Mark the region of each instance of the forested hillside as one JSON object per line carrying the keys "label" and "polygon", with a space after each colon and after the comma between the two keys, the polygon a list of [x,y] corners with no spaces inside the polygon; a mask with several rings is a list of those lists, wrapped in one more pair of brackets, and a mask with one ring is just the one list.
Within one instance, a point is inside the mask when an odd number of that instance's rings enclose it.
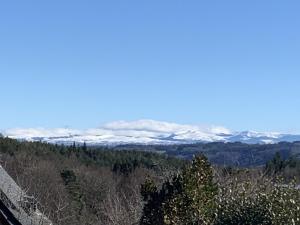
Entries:
{"label": "forested hillside", "polygon": [[61,146],[42,143],[19,142],[8,138],[0,138],[0,156],[1,164],[9,173],[24,189],[37,198],[45,212],[56,224],[66,225],[87,224],[131,224],[139,221],[142,208],[142,203],[140,193],[140,185],[144,182],[147,177],[151,177],[159,183],[164,179],[174,172],[179,170],[186,162],[182,160],[160,154],[148,152],[130,151],[111,151],[106,148],[88,149],[85,145],[81,146]]}
{"label": "forested hillside", "polygon": [[[36,142],[21,142],[11,139],[1,137],[0,142],[0,156],[1,164],[22,188],[37,199],[43,212],[57,225],[101,224],[110,225],[122,225],[147,224],[151,225],[184,224],[208,224],[212,225],[225,224],[259,224],[248,222],[259,220],[268,221],[260,224],[278,224],[288,218],[281,216],[283,209],[285,214],[289,216],[290,221],[299,218],[300,209],[293,207],[299,202],[289,203],[290,199],[298,199],[300,192],[291,185],[300,183],[300,162],[295,155],[298,143],[289,144],[283,143],[276,145],[256,145],[252,146],[238,143],[232,144],[223,144],[219,143],[177,146],[141,146],[91,147],[84,145],[78,146],[74,145],[68,146],[54,145]],[[252,150],[254,155],[261,151],[259,158],[266,154],[263,158],[266,164],[262,161],[258,164],[264,166],[247,168],[223,164],[215,161],[224,150],[229,158],[230,154],[236,152],[247,158]],[[195,158],[191,164],[190,155],[201,151],[216,163],[212,168],[204,155]],[[266,217],[260,214],[269,207],[273,207]],[[184,157],[178,153],[187,151],[190,156]],[[231,208],[238,208],[239,214],[234,213]],[[261,196],[267,196],[261,203]],[[247,154],[241,154],[242,148]],[[238,200],[232,197],[241,196]],[[252,215],[247,219],[247,214]],[[245,218],[250,221],[243,221]]]}
{"label": "forested hillside", "polygon": [[133,150],[141,150],[150,151],[163,152],[171,156],[174,156],[186,159],[192,159],[195,154],[202,153],[214,164],[230,166],[248,167],[253,166],[263,166],[267,162],[272,159],[278,151],[285,160],[292,156],[300,157],[300,142],[282,142],[275,144],[248,144],[237,142],[231,143],[215,142],[213,143],[199,143],[195,144],[175,145],[152,145],[148,146],[138,145],[127,145],[114,147],[113,149],[122,150],[122,149]]}

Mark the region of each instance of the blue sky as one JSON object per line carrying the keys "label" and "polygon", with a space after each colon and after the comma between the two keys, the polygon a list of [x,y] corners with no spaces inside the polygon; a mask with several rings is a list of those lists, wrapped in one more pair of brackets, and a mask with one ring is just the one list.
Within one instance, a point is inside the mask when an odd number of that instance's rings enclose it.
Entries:
{"label": "blue sky", "polygon": [[243,1],[198,1],[159,0],[143,1],[102,1],[52,0],[50,1],[6,1],[0,3],[0,128],[27,127],[66,127],[82,128],[95,127],[108,121],[123,120],[150,119],[189,124],[207,124],[221,125],[233,130],[244,130],[300,132],[299,114],[300,110],[300,1],[259,0]]}

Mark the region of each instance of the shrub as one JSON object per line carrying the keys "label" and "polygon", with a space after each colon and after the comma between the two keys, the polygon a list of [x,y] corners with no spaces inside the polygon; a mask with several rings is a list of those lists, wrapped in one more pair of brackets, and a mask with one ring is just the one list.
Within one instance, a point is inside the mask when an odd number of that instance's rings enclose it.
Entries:
{"label": "shrub", "polygon": [[236,180],[231,181],[231,183],[224,184],[220,189],[220,193],[218,199],[218,205],[217,216],[214,225],[280,225],[284,224],[291,225],[295,225],[300,224],[300,192],[292,185],[281,185],[262,178],[261,180],[255,181],[252,180],[240,182]]}

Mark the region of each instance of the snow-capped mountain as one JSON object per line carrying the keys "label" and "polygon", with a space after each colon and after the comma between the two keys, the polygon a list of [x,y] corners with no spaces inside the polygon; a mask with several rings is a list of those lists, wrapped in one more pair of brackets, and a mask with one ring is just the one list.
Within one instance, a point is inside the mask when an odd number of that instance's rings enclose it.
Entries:
{"label": "snow-capped mountain", "polygon": [[176,144],[202,142],[238,142],[236,141],[247,143],[275,143],[283,141],[300,141],[300,134],[284,134],[273,132],[257,132],[251,131],[237,132],[233,132],[223,127],[217,126],[208,126],[186,125],[150,120],[139,120],[137,121],[118,121],[106,124],[94,129],[79,130],[63,128],[53,129],[38,128],[22,129],[19,128],[6,130],[2,132],[4,136],[20,140],[35,141],[39,141],[51,143],[65,144],[78,143],[85,143],[89,145],[106,145],[129,144]]}

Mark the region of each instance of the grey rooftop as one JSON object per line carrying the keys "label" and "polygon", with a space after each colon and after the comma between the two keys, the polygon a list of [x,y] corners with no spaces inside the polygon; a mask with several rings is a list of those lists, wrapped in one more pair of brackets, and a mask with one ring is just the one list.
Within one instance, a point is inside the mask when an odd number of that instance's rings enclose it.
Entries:
{"label": "grey rooftop", "polygon": [[33,197],[27,195],[17,184],[9,175],[0,164],[0,225],[52,225],[52,222],[45,216],[41,212],[37,207],[37,203]]}

